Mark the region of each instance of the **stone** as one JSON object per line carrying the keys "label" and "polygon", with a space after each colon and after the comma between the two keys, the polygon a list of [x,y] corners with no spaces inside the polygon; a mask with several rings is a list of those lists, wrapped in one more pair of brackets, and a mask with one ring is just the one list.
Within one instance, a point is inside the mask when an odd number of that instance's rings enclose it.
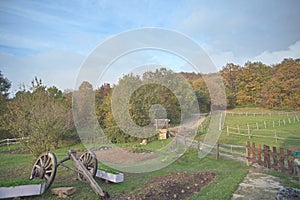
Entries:
{"label": "stone", "polygon": [[61,198],[65,198],[71,195],[76,192],[76,188],[74,187],[58,187],[60,188],[55,188],[51,190],[52,194],[57,195]]}
{"label": "stone", "polygon": [[278,192],[276,198],[276,200],[299,200],[300,198],[300,189],[292,188],[281,187]]}

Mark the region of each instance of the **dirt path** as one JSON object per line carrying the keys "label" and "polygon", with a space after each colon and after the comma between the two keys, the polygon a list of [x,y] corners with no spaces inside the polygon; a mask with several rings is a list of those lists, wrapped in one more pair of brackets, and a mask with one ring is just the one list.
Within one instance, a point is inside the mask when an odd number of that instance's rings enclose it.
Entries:
{"label": "dirt path", "polygon": [[231,199],[232,200],[257,200],[255,199],[266,200],[275,199],[278,191],[281,186],[282,186],[280,182],[280,178],[265,174],[260,171],[256,169],[250,169],[249,173],[248,174],[245,178],[243,182],[240,183],[238,188],[234,193]]}

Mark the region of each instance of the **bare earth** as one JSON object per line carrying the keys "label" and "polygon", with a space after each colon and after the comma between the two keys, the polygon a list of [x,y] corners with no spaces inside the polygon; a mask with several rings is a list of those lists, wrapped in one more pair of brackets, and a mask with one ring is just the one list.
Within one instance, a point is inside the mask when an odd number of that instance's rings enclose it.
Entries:
{"label": "bare earth", "polygon": [[111,148],[113,149],[102,150],[96,151],[94,152],[99,161],[100,160],[116,164],[130,164],[138,162],[152,159],[156,157],[154,154],[150,154],[146,153],[147,154],[136,153],[132,153],[127,150],[128,149],[115,148]]}
{"label": "bare earth", "polygon": [[165,176],[160,176],[152,179],[148,181],[145,185],[138,189],[126,194],[116,195],[112,196],[111,199],[126,200],[130,199],[131,200],[168,200],[172,199],[176,200],[185,200],[189,197],[193,196],[194,194],[199,192],[203,186],[208,185],[217,175],[212,172],[200,172],[192,174],[182,173],[175,173]]}

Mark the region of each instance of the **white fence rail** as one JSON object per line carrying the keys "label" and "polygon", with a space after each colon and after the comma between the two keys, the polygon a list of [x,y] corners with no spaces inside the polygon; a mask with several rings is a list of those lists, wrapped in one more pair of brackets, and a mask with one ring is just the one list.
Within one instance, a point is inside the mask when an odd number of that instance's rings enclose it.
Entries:
{"label": "white fence rail", "polygon": [[0,146],[7,146],[15,144],[19,144],[20,142],[20,141],[24,140],[28,140],[28,137],[23,137],[21,138],[10,138],[4,139],[0,141]]}

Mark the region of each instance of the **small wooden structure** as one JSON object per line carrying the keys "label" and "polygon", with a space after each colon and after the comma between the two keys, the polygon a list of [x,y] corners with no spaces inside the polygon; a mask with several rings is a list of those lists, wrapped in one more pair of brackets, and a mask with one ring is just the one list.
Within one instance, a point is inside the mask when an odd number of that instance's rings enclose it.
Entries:
{"label": "small wooden structure", "polygon": [[159,133],[159,135],[158,139],[161,140],[168,139],[170,135],[169,134],[169,126],[170,120],[168,119],[155,119],[155,123],[156,131],[160,132]]}
{"label": "small wooden structure", "polygon": [[159,140],[164,140],[169,138],[169,133],[168,129],[160,129],[159,132]]}
{"label": "small wooden structure", "polygon": [[161,128],[159,127],[164,128],[164,126],[167,130],[169,127],[170,119],[155,119],[155,124],[154,124],[156,128],[156,132],[157,131]]}

